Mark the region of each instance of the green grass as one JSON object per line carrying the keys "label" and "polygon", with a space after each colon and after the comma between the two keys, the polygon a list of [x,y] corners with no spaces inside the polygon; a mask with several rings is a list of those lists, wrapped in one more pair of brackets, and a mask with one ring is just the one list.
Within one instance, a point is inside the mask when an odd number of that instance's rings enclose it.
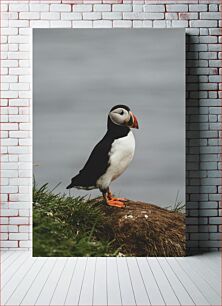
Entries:
{"label": "green grass", "polygon": [[33,256],[117,256],[118,250],[113,246],[114,244],[112,240],[104,236],[102,233],[104,233],[103,226],[105,217],[100,207],[101,204],[91,200],[87,200],[83,197],[75,197],[59,194],[54,194],[54,189],[50,191],[47,183],[41,187],[37,187],[34,183],[33,192]]}
{"label": "green grass", "polygon": [[171,204],[165,208],[171,211],[180,213],[185,214],[185,208],[186,206],[184,202],[179,200],[178,197],[179,199],[179,191],[178,189],[176,196],[175,202],[172,204]]}

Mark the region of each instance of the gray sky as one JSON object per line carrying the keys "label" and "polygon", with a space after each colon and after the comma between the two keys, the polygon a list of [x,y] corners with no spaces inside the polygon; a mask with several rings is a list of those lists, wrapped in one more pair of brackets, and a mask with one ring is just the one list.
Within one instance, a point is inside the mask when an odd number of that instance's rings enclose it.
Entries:
{"label": "gray sky", "polygon": [[[129,106],[138,118],[140,130],[133,130],[136,140],[136,150],[133,162],[121,177],[111,184],[111,190],[118,195],[159,205],[163,207],[175,201],[176,195],[179,189],[180,200],[185,200],[185,42],[185,35],[182,29],[72,29],[34,29],[34,163],[39,165],[34,167],[34,175],[39,186],[47,181],[52,188],[58,183],[62,182],[57,191],[63,193],[70,180],[83,166],[96,143],[103,137],[106,131],[107,115],[111,107],[117,104],[125,104]],[[100,195],[99,191],[80,191],[72,188],[71,194],[76,195]]]}

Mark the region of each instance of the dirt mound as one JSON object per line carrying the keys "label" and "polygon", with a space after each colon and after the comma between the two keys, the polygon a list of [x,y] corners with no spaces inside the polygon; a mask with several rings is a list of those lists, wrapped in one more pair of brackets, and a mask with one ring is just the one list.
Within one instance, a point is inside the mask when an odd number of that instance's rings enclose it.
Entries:
{"label": "dirt mound", "polygon": [[185,214],[173,211],[166,210],[155,205],[141,202],[128,201],[125,208],[122,209],[101,205],[101,208],[105,214],[106,224],[103,224],[105,231],[104,236],[108,235],[110,239],[115,239],[115,243],[117,247],[120,247],[120,253],[126,256],[185,256]]}

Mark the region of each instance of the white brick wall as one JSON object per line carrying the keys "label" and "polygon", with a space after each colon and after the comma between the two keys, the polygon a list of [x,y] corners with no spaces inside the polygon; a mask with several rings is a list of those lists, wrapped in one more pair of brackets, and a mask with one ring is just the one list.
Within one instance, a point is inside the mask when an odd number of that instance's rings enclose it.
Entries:
{"label": "white brick wall", "polygon": [[185,27],[188,34],[187,41],[187,231],[188,249],[193,252],[199,249],[215,250],[221,246],[221,215],[220,211],[221,185],[219,134],[221,119],[220,107],[222,98],[221,89],[221,40],[220,23],[222,6],[218,0],[103,0],[82,1],[74,0],[37,1],[33,0],[19,1],[10,1],[1,1],[1,128],[1,170],[1,243],[1,248],[25,248],[30,247],[31,222],[30,217],[31,201],[30,197],[32,160],[31,155],[31,34],[30,28],[37,27],[95,28],[140,27]]}

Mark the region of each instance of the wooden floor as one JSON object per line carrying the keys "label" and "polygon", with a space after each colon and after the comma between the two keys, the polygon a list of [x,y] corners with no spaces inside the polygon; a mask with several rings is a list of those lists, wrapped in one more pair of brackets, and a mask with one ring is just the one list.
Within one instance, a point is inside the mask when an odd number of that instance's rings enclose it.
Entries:
{"label": "wooden floor", "polygon": [[29,252],[1,252],[1,305],[221,305],[220,278],[220,253],[213,253],[183,258],[32,258]]}

